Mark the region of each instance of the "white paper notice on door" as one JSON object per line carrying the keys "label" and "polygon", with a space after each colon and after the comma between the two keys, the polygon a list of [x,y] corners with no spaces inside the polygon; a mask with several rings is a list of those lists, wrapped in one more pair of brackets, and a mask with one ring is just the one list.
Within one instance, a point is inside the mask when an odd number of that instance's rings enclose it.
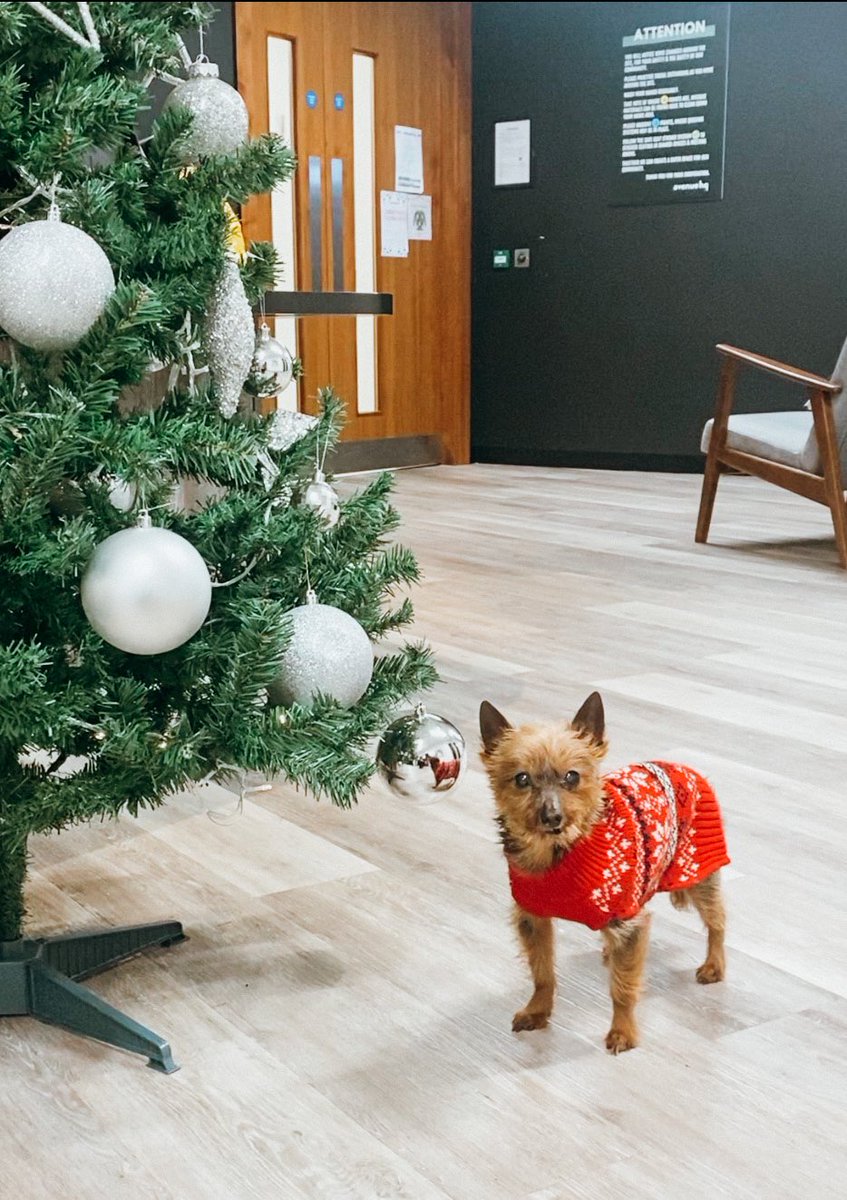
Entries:
{"label": "white paper notice on door", "polygon": [[495,153],[494,186],[517,186],[530,184],[531,123],[529,119],[495,123]]}
{"label": "white paper notice on door", "polygon": [[405,258],[409,256],[408,233],[408,196],[402,192],[382,190],[380,194],[381,234],[381,253],[382,257]]}
{"label": "white paper notice on door", "polygon": [[395,125],[395,190],[399,192],[412,193],[422,193],[424,189],[423,156],[422,147],[422,130],[417,128]]}
{"label": "white paper notice on door", "polygon": [[428,195],[407,195],[408,235],[409,240],[432,240],[432,197]]}

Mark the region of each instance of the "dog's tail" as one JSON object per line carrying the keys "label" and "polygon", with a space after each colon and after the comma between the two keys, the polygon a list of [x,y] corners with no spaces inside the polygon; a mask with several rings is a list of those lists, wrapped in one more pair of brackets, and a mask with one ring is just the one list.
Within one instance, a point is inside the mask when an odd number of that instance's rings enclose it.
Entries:
{"label": "dog's tail", "polygon": [[691,908],[691,902],[690,898],[685,890],[676,890],[669,893],[669,897],[672,904],[677,910],[685,910]]}

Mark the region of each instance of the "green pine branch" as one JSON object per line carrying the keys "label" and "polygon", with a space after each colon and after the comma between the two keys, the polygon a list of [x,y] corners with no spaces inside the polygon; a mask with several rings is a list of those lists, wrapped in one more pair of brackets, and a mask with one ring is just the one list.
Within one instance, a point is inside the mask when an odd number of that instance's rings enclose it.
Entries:
{"label": "green pine branch", "polygon": [[[321,392],[321,421],[284,452],[269,448],[274,418],[243,413],[226,421],[216,407],[202,349],[203,314],[228,253],[225,199],[237,205],[291,177],[296,162],[290,148],[272,134],[254,140],[234,154],[184,166],[182,144],[192,118],[175,107],[160,114],[142,148],[132,130],[149,101],[142,83],[152,72],[182,73],[176,35],[209,19],[207,4],[99,3],[91,6],[102,44],[99,54],[71,45],[25,4],[0,4],[0,209],[29,197],[33,178],[46,185],[58,174],[62,219],[88,232],[106,250],[117,286],[102,316],[75,348],[48,356],[0,338],[0,937],[19,933],[27,835],[159,804],[181,788],[243,770],[283,778],[337,804],[351,805],[373,772],[373,743],[399,707],[433,684],[434,668],[427,648],[412,644],[387,654],[379,642],[413,619],[408,589],[419,577],[413,554],[393,541],[399,520],[391,502],[391,477],[382,474],[343,502],[338,525],[330,530],[300,500],[317,462],[339,437],[345,406],[330,388]],[[198,549],[215,584],[209,616],[193,639],[163,655],[125,654],[96,635],[81,609],[80,582],[96,545],[133,524],[142,506]],[[364,697],[349,709],[320,694],[308,706],[271,706],[267,695],[291,635],[290,611],[303,602],[310,581],[324,603],[337,605],[359,620],[375,644],[375,671]],[[279,264],[271,244],[255,244],[240,270],[252,305],[273,285]],[[187,480],[208,490],[203,504],[177,511],[174,492]],[[44,219],[49,202],[42,193],[9,216],[12,222]],[[115,476],[131,488],[132,509],[124,512],[111,502]],[[152,364],[161,365],[159,394],[139,408]],[[55,6],[72,24],[79,18],[75,4]],[[199,372],[190,386],[188,355]]]}

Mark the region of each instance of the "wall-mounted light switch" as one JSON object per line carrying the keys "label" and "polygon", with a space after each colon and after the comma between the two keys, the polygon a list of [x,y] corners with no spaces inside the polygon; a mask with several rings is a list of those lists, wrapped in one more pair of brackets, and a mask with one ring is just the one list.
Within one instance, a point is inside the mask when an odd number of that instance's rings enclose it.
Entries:
{"label": "wall-mounted light switch", "polygon": [[530,264],[530,248],[519,248],[514,250],[514,258],[513,260],[515,268],[529,268]]}

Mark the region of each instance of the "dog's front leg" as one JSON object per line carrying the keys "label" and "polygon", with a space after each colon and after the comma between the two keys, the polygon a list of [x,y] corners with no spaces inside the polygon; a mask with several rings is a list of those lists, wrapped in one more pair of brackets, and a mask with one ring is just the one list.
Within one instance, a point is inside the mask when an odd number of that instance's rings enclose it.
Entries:
{"label": "dog's front leg", "polygon": [[638,1032],[635,1017],[635,1007],[640,993],[649,941],[650,913],[643,912],[631,920],[614,923],[602,930],[608,952],[608,963],[610,971],[610,987],[613,1006],[612,1024],[605,1043],[608,1052],[617,1054],[631,1049],[638,1045]]}
{"label": "dog's front leg", "polygon": [[512,1023],[513,1032],[540,1029],[547,1026],[552,1010],[555,991],[554,941],[552,920],[548,918],[537,918],[516,905],[514,919],[523,949],[530,967],[534,984],[534,992],[526,1007],[516,1013]]}

